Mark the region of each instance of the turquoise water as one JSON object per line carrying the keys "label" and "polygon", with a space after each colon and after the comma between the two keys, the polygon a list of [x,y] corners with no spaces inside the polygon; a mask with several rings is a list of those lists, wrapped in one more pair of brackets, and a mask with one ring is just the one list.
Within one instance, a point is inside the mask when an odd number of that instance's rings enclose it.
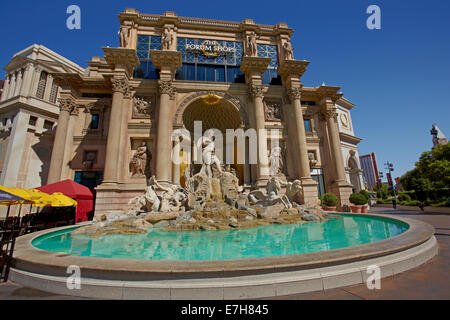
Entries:
{"label": "turquoise water", "polygon": [[74,228],[48,233],[33,240],[31,244],[42,250],[78,256],[112,258],[158,260],[214,260],[256,258],[304,253],[330,250],[359,245],[378,241],[401,234],[408,229],[408,225],[399,221],[381,217],[357,216],[343,214],[341,219],[332,219],[324,223],[310,223],[291,225],[274,225],[242,230],[216,231],[165,232],[154,228],[149,234],[127,235],[110,235],[99,238],[92,238],[85,236],[71,236],[70,233]]}

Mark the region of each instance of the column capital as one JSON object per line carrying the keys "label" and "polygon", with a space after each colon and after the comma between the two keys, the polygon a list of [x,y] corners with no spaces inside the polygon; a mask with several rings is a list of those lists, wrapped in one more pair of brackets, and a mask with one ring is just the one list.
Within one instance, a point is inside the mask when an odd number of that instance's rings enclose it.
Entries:
{"label": "column capital", "polygon": [[169,95],[171,100],[173,100],[175,97],[176,92],[176,88],[171,80],[159,80],[158,83],[158,87],[160,94],[165,94]]}
{"label": "column capital", "polygon": [[292,103],[296,100],[301,100],[302,91],[302,87],[300,86],[298,87],[286,87],[286,94],[287,100],[291,103]]}
{"label": "column capital", "polygon": [[114,77],[109,81],[111,81],[112,91],[115,92],[119,92],[125,95],[126,96],[130,94],[130,86],[128,81],[126,77]]}
{"label": "column capital", "polygon": [[61,97],[63,98],[59,98],[59,105],[60,111],[66,111],[69,113],[71,113],[76,106],[74,99],[71,97]]}
{"label": "column capital", "polygon": [[327,108],[323,108],[320,113],[324,120],[333,119],[336,121],[337,121],[337,108],[335,107],[325,107]]}
{"label": "column capital", "polygon": [[248,85],[248,96],[249,96],[251,100],[253,100],[258,97],[263,98],[266,90],[266,86],[260,84],[250,83]]}

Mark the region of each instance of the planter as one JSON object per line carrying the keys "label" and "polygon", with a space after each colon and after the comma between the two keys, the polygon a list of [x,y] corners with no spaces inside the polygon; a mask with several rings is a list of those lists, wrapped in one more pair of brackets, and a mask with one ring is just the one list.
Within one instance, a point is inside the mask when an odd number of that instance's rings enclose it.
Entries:
{"label": "planter", "polygon": [[368,213],[368,208],[369,208],[367,204],[365,205],[363,205],[361,209],[361,213]]}
{"label": "planter", "polygon": [[362,207],[362,205],[350,205],[350,206],[352,213],[361,213]]}
{"label": "planter", "polygon": [[322,209],[326,211],[336,211],[336,208],[338,207],[334,206],[322,206]]}

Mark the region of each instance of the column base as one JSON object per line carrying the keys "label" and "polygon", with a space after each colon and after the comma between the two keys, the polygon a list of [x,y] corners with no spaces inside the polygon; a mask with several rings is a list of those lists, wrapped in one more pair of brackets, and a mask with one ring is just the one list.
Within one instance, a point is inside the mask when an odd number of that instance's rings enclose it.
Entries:
{"label": "column base", "polygon": [[338,197],[339,203],[338,210],[343,211],[350,211],[350,203],[349,198],[350,196],[353,192],[353,186],[351,185],[346,181],[336,181],[335,183],[330,186],[329,191],[333,193]]}
{"label": "column base", "polygon": [[313,206],[317,205],[319,200],[318,197],[318,189],[317,187],[318,183],[310,178],[304,178],[306,179],[301,179],[301,181],[303,192],[303,201],[305,205],[308,205]]}

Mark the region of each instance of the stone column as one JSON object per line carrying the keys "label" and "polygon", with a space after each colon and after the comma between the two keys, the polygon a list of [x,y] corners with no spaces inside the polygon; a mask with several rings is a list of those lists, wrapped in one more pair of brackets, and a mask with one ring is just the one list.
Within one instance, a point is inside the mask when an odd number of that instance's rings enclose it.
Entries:
{"label": "stone column", "polygon": [[265,186],[269,178],[268,156],[267,147],[267,135],[265,129],[265,124],[264,105],[263,101],[265,88],[262,84],[261,76],[267,68],[270,62],[271,58],[265,58],[249,56],[244,56],[240,67],[241,71],[245,73],[246,81],[248,88],[248,96],[253,102],[253,106],[251,109],[251,124],[257,131],[258,142],[257,149],[258,149],[256,170],[253,169],[256,166],[252,166],[252,173],[256,171],[256,187],[259,188]]}
{"label": "stone column", "polygon": [[301,105],[301,90],[300,78],[306,70],[309,62],[305,61],[289,60],[283,60],[278,68],[278,72],[283,78],[283,85],[285,86],[288,99],[290,101],[292,116],[288,122],[288,127],[290,140],[290,145],[294,146],[293,157],[296,174],[302,183],[304,202],[306,204],[313,205],[317,204],[318,196],[317,182],[311,178],[306,137],[303,114],[304,111]]}
{"label": "stone column", "polygon": [[7,99],[8,94],[10,86],[10,79],[11,77],[8,73],[6,76],[4,85],[2,94],[0,102],[1,101],[3,101]]}
{"label": "stone column", "polygon": [[64,148],[64,154],[63,163],[62,167],[60,180],[71,179],[72,177],[71,170],[69,164],[72,159],[74,126],[78,120],[79,110],[79,106],[76,104],[70,113],[69,122],[68,120],[67,130]]}
{"label": "stone column", "polygon": [[264,86],[257,84],[249,83],[249,96],[252,98],[254,106],[255,128],[257,131],[258,143],[257,147],[258,151],[257,163],[256,182],[256,186],[265,186],[269,178],[268,156],[267,147],[267,133],[265,129],[265,119],[263,98],[264,96]]}
{"label": "stone column", "polygon": [[293,128],[295,131],[289,133],[294,135],[297,163],[298,168],[297,171],[302,182],[305,203],[312,204],[316,204],[318,197],[317,183],[311,178],[306,137],[303,114],[304,110],[301,105],[301,87],[293,87],[288,89],[288,94],[290,98],[292,106],[294,124]]}
{"label": "stone column", "polygon": [[172,116],[171,100],[175,98],[175,88],[171,80],[159,80],[158,86],[160,94],[157,125],[156,150],[156,177],[158,181],[165,182],[170,182],[170,168],[172,164],[171,157],[172,148],[171,133],[171,114]]}
{"label": "stone column", "polygon": [[337,115],[336,108],[332,99],[326,96],[320,101],[322,116],[325,118],[328,132],[328,139],[330,146],[331,158],[334,164],[335,169],[333,182],[330,187],[330,191],[336,194],[339,200],[341,211],[346,206],[350,204],[348,199],[352,191],[352,185],[347,182],[345,169],[341,146],[340,138],[337,120]]}
{"label": "stone column", "polygon": [[68,97],[59,99],[60,105],[59,103],[60,112],[54,141],[53,146],[51,159],[47,184],[58,182],[61,180],[61,176],[64,158],[65,149],[65,145],[67,133],[70,114],[73,110],[75,106],[75,100],[71,97]]}
{"label": "stone column", "polygon": [[17,74],[16,87],[14,92],[14,96],[16,96],[20,94],[21,90],[23,77],[23,72],[20,68]]}
{"label": "stone column", "polygon": [[126,92],[124,96],[122,111],[122,116],[121,114],[122,119],[120,139],[120,148],[121,152],[119,154],[119,173],[118,182],[124,184],[129,174],[129,162],[128,154],[129,156],[128,150],[130,150],[128,139],[129,139],[128,134],[128,122],[130,113],[132,109],[133,102],[131,90]]}
{"label": "stone column", "polygon": [[103,184],[118,184],[118,177],[120,145],[120,141],[122,121],[122,111],[124,100],[124,95],[128,94],[129,90],[128,79],[124,76],[115,76],[111,81],[113,94],[107,141]]}
{"label": "stone column", "polygon": [[21,168],[23,155],[26,144],[27,132],[30,115],[20,110],[16,115],[15,115],[6,152],[4,164],[0,179],[0,184],[7,187],[17,187],[19,173]]}
{"label": "stone column", "polygon": [[20,95],[25,96],[29,96],[30,94],[31,87],[34,74],[35,70],[34,65],[31,63],[29,63],[25,68],[24,72],[22,88],[20,94]]}
{"label": "stone column", "polygon": [[172,129],[172,113],[173,101],[176,96],[176,88],[174,84],[174,79],[176,70],[181,67],[182,63],[181,58],[181,52],[168,50],[150,50],[151,58],[156,68],[160,69],[160,79],[158,83],[158,87],[160,96],[159,98],[156,143],[156,164],[155,168],[157,180],[163,183],[170,182],[171,178],[172,163],[171,159],[172,145],[171,137]]}
{"label": "stone column", "polygon": [[14,71],[11,75],[10,85],[8,93],[8,98],[10,98],[14,96],[16,84],[16,74]]}

